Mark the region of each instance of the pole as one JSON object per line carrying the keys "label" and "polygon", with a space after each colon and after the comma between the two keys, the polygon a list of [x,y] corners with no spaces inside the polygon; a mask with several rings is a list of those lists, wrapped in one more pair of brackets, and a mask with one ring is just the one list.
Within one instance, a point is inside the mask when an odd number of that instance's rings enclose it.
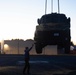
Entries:
{"label": "pole", "polygon": [[4,39],[2,39],[1,44],[1,54],[5,53],[4,52]]}
{"label": "pole", "polygon": [[51,0],[51,13],[53,13],[53,0]]}
{"label": "pole", "polygon": [[58,1],[58,13],[60,13],[60,9],[59,0]]}
{"label": "pole", "polygon": [[47,11],[47,0],[45,0],[45,15]]}
{"label": "pole", "polygon": [[19,38],[18,40],[18,55],[19,53]]}

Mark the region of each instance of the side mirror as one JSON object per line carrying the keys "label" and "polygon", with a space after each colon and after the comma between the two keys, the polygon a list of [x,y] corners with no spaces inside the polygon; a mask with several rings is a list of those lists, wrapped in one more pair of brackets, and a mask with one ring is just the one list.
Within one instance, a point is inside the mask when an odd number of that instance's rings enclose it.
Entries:
{"label": "side mirror", "polygon": [[71,20],[69,16],[68,21],[69,23]]}
{"label": "side mirror", "polygon": [[40,19],[38,19],[37,22],[40,26]]}

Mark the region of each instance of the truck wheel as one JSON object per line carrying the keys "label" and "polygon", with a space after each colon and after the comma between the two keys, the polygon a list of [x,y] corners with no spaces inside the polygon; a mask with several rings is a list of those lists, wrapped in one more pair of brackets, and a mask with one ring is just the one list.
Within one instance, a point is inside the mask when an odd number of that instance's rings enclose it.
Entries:
{"label": "truck wheel", "polygon": [[35,45],[36,53],[40,54],[41,52],[42,54],[42,47],[40,43],[36,43]]}
{"label": "truck wheel", "polygon": [[65,46],[65,54],[69,54],[70,52],[70,46],[66,45],[68,46]]}
{"label": "truck wheel", "polygon": [[65,54],[69,54],[70,52],[70,42],[67,42],[65,45]]}

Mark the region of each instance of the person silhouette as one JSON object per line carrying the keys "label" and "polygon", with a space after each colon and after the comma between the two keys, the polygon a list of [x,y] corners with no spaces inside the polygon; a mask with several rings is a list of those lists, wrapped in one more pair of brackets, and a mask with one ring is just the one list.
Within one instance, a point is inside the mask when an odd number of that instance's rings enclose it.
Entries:
{"label": "person silhouette", "polygon": [[23,74],[25,74],[26,71],[27,75],[29,75],[30,67],[29,61],[30,59],[29,51],[33,48],[34,44],[31,45],[33,46],[29,47],[31,48],[25,47],[24,54],[25,65],[23,70]]}

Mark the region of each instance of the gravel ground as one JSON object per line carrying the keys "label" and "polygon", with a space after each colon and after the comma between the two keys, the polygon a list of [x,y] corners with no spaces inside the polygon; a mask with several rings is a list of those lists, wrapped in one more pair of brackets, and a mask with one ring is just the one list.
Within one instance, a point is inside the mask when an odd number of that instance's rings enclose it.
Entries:
{"label": "gravel ground", "polygon": [[[45,61],[45,60],[49,62],[47,63],[30,63],[31,69],[30,67],[30,72],[31,74],[29,75],[76,75],[76,55],[74,56],[75,55],[71,55],[67,56],[69,55],[63,55],[65,56],[61,55],[59,56],[31,56],[31,61],[36,61],[40,62],[41,61]],[[19,61],[23,61],[23,55],[0,55],[0,75],[23,75],[23,70],[24,64],[20,64]]]}
{"label": "gravel ground", "polygon": [[[39,68],[36,67],[35,69],[35,65],[33,68],[31,65],[30,74],[31,75],[76,75],[76,71],[71,72],[73,71],[67,71],[67,73],[63,73],[63,71],[52,69],[50,70],[49,68],[48,70],[41,68],[37,67]],[[23,75],[23,66],[7,66],[5,67],[0,67],[0,75]]]}

